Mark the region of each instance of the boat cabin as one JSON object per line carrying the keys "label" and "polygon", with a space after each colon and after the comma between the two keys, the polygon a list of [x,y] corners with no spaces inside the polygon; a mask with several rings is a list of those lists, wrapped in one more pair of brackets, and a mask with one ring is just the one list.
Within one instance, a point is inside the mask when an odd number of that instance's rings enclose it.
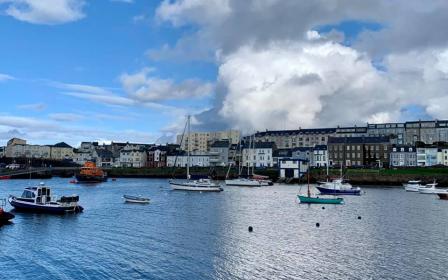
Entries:
{"label": "boat cabin", "polygon": [[51,192],[50,188],[45,187],[44,183],[40,183],[40,185],[35,187],[29,187],[25,188],[20,198],[19,199],[23,201],[25,201],[37,203],[43,203],[41,204],[50,203],[51,201]]}

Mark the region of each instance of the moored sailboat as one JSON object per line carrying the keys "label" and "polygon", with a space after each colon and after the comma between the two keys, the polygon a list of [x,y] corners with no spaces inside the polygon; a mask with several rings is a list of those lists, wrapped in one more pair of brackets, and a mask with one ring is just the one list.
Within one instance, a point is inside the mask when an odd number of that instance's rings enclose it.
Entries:
{"label": "moored sailboat", "polygon": [[[169,180],[170,185],[173,190],[193,191],[208,192],[219,192],[224,190],[220,185],[213,182],[209,179],[205,179],[193,180],[190,179],[190,145],[188,142],[187,147],[187,176],[186,181]],[[190,138],[190,116],[188,116],[186,126],[187,130],[187,134]],[[185,132],[185,128],[183,133],[182,138],[183,139]]]}
{"label": "moored sailboat", "polygon": [[301,203],[314,204],[343,204],[344,201],[343,198],[335,197],[325,197],[313,196],[311,195],[310,186],[310,182],[309,167],[308,170],[307,175],[308,179],[307,190],[307,195],[297,195],[298,198]]}

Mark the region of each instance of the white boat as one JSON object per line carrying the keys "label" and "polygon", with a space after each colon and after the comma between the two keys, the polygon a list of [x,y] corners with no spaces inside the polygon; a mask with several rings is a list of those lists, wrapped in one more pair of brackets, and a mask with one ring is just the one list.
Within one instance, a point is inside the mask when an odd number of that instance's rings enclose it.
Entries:
{"label": "white boat", "polygon": [[[209,179],[191,180],[189,171],[190,167],[190,146],[188,143],[187,148],[187,180],[185,181],[170,180],[170,184],[173,190],[193,191],[208,192],[219,192],[224,190],[219,184],[214,183]],[[187,121],[187,135],[190,135],[190,116],[188,116]]]}
{"label": "white boat", "polygon": [[435,181],[434,183],[428,184],[425,185],[418,188],[418,192],[422,194],[434,194],[438,192],[440,190],[436,189],[437,184]]}
{"label": "white boat", "polygon": [[403,185],[406,191],[411,192],[417,192],[420,190],[418,189],[425,186],[420,184],[422,182],[419,180],[411,180],[404,184]]}
{"label": "white boat", "polygon": [[358,187],[354,187],[349,183],[343,180],[343,178],[339,178],[331,181],[323,182],[319,182],[318,181],[319,185],[315,187],[320,191],[321,194],[339,194],[356,195],[360,195],[362,189]]}
{"label": "white boat", "polygon": [[170,181],[170,184],[173,190],[198,191],[205,192],[219,192],[223,190],[223,188],[218,184],[214,183],[209,179],[200,179],[198,180],[188,180],[184,182],[180,182]]}
{"label": "white boat", "polygon": [[231,179],[225,180],[226,187],[227,186],[239,186],[254,187],[258,187],[262,186],[262,184],[259,180],[243,178],[239,178],[235,179]]}
{"label": "white boat", "polygon": [[151,199],[140,196],[123,195],[123,197],[126,203],[133,203],[146,204],[150,202],[150,200]]}

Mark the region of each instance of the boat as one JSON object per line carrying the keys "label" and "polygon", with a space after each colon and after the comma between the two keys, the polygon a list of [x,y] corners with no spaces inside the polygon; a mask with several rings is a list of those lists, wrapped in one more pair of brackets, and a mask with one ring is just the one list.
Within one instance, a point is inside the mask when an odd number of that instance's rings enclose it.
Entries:
{"label": "boat", "polygon": [[358,187],[354,187],[349,183],[343,180],[343,178],[339,178],[331,181],[323,182],[319,182],[319,185],[315,187],[318,189],[321,194],[347,195],[360,195],[361,193],[361,188]]}
{"label": "boat", "polygon": [[262,186],[272,186],[273,184],[272,180],[269,179],[269,176],[259,175],[253,173],[251,179],[258,181],[259,181]]}
{"label": "boat", "polygon": [[98,183],[107,181],[107,175],[101,168],[97,167],[95,163],[90,161],[87,161],[81,169],[79,173],[75,176],[78,183]]}
{"label": "boat", "polygon": [[308,167],[307,178],[308,176],[307,195],[297,195],[298,199],[299,199],[300,203],[313,204],[343,204],[344,202],[343,198],[335,197],[325,197],[313,196],[311,195],[310,186],[310,180],[309,169]]}
{"label": "boat", "polygon": [[135,203],[146,204],[150,202],[150,200],[151,199],[140,196],[123,195],[125,202],[130,203]]}
{"label": "boat", "polygon": [[418,189],[425,186],[423,185],[421,185],[421,181],[419,180],[411,180],[406,183],[403,184],[404,187],[406,191],[411,192],[417,192],[420,190]]}
{"label": "boat", "polygon": [[343,178],[342,169],[342,164],[341,166],[340,173],[340,177],[331,181],[328,180],[329,176],[329,164],[327,159],[327,181],[325,182],[318,182],[317,188],[321,194],[344,195],[360,195],[361,193],[361,188],[357,187],[354,187]]}
{"label": "boat", "polygon": [[6,205],[6,199],[1,199],[0,202],[0,225],[3,225],[9,223],[15,216],[11,213],[4,210],[4,208]]}
{"label": "boat", "polygon": [[[189,173],[190,167],[190,145],[187,145],[187,176],[186,181],[169,180],[169,182],[173,190],[191,191],[208,192],[219,192],[224,190],[220,185],[213,182],[209,179],[191,180],[190,171]],[[190,122],[191,116],[188,116],[186,125],[187,131],[187,135],[190,135]],[[183,139],[185,133],[185,129],[182,138]]]}
{"label": "boat", "polygon": [[78,204],[79,200],[79,196],[63,196],[59,199],[55,196],[52,195],[51,189],[43,184],[45,183],[40,183],[38,186],[25,188],[21,196],[20,197],[12,196],[8,198],[9,203],[18,211],[25,211],[41,213],[63,214],[66,213],[78,213],[83,211],[83,207]]}
{"label": "boat", "polygon": [[434,183],[427,184],[422,186],[418,188],[418,192],[421,194],[434,194],[438,192],[439,190],[436,188],[437,184],[436,182],[432,182]]}
{"label": "boat", "polygon": [[229,179],[225,180],[226,187],[227,186],[234,186],[253,187],[261,187],[262,185],[262,183],[260,181],[252,179],[246,178],[237,178],[235,179]]}

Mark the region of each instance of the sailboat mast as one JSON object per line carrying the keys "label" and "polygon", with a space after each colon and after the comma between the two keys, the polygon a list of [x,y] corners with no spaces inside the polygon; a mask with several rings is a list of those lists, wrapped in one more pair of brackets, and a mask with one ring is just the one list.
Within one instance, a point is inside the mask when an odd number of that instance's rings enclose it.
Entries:
{"label": "sailboat mast", "polygon": [[190,115],[188,115],[187,120],[187,179],[190,179],[190,144],[191,139],[190,130]]}
{"label": "sailboat mast", "polygon": [[329,159],[328,146],[327,146],[326,161],[326,172],[327,182],[329,182]]}
{"label": "sailboat mast", "polygon": [[[256,151],[255,144],[256,143],[255,140],[255,133],[253,136],[253,157],[251,158],[256,158]],[[257,159],[253,160],[252,167],[252,177],[254,174],[254,170],[256,162],[256,160]]]}
{"label": "sailboat mast", "polygon": [[310,164],[308,161],[308,165],[307,180],[307,194],[309,198],[311,196],[310,191]]}
{"label": "sailboat mast", "polygon": [[248,152],[247,169],[247,174],[248,178],[250,175],[250,164],[252,160],[252,151],[251,147],[252,141],[252,137],[253,136],[249,135],[249,141]]}

